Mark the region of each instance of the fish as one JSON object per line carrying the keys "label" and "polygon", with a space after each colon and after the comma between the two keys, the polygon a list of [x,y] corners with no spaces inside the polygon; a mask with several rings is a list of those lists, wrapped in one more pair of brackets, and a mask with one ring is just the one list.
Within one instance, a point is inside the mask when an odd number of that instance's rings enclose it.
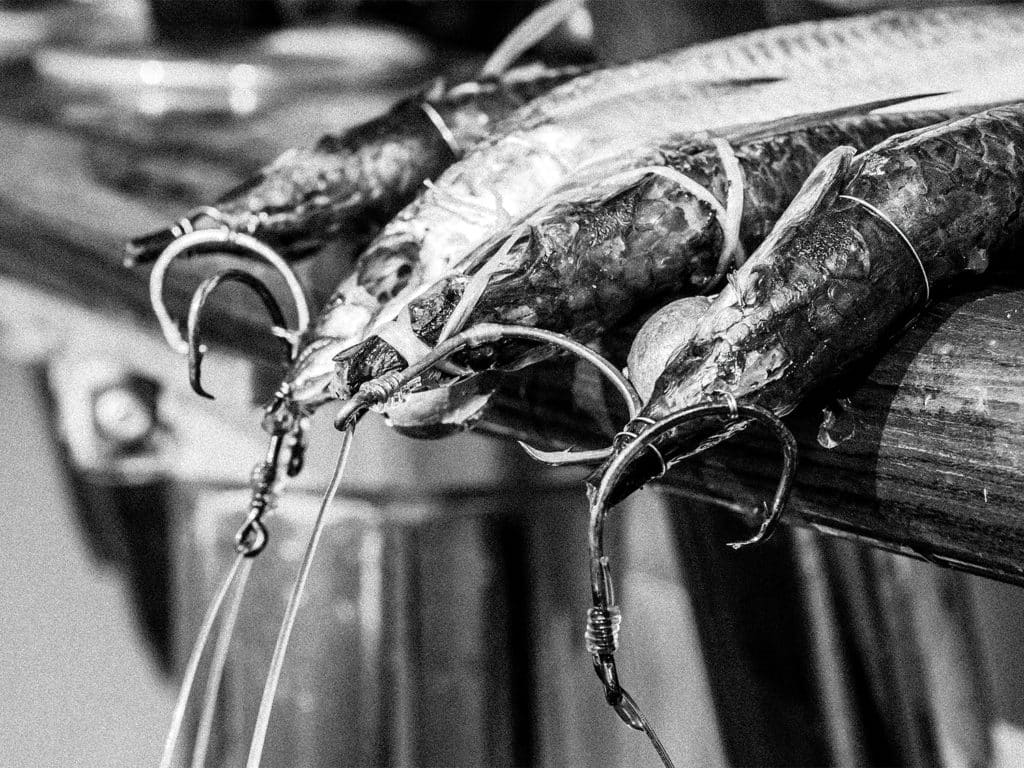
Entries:
{"label": "fish", "polygon": [[434,178],[487,135],[496,123],[538,96],[594,68],[583,66],[552,68],[528,64],[493,76],[448,86],[441,78],[422,92],[404,99],[383,115],[344,131],[323,135],[312,148],[290,148],[257,173],[213,202],[167,227],[130,240],[124,248],[128,267],[152,262],[179,234],[207,226],[224,226],[256,236],[291,260],[316,254],[326,243],[343,234],[365,239],[411,200],[425,180]]}
{"label": "fish", "polygon": [[1024,225],[1024,103],[1002,106],[895,136],[859,154],[850,146],[837,147],[822,160],[763,243],[710,303],[698,304],[690,297],[662,309],[640,340],[642,351],[680,342],[665,364],[660,355],[631,354],[631,367],[662,369],[644,406],[614,438],[607,460],[588,480],[591,606],[584,636],[607,701],[628,725],[647,734],[666,764],[671,764],[652,730],[621,683],[615,660],[622,612],[615,599],[604,534],[609,508],[676,465],[756,423],[779,441],[783,458],[781,475],[770,504],[762,505],[757,531],[747,539],[729,544],[735,549],[764,541],[776,528],[797,474],[797,439],[780,420],[807,397],[880,350],[927,307],[933,294],[987,269],[990,258],[1006,248],[1016,254]]}
{"label": "fish", "polygon": [[[823,388],[882,349],[924,310],[933,296],[971,275],[984,273],[992,261],[1024,231],[1024,103],[998,107],[893,137],[858,155],[852,147],[838,147],[822,161],[765,241],[702,313],[684,319],[674,331],[683,341],[658,376],[649,400],[627,431],[642,437],[650,425],[693,407],[724,400],[760,408],[781,418],[792,411],[813,391]],[[665,468],[717,443],[744,426],[744,421],[726,418],[682,425],[665,433],[654,443],[659,455],[656,469],[652,457],[636,462],[619,480],[616,497],[620,498]]]}
{"label": "fish", "polygon": [[[515,228],[502,247],[491,246],[475,257],[474,267],[443,279],[409,306],[409,314],[342,357],[337,390],[352,393],[363,383],[409,364],[408,356],[430,348],[459,328],[480,323],[528,325],[562,333],[580,342],[598,341],[635,315],[666,299],[705,293],[719,286],[724,243],[727,259],[736,249],[726,242],[728,225],[722,215],[730,197],[730,180],[721,142],[728,140],[726,152],[736,158],[743,210],[738,222],[738,253],[750,253],[761,243],[822,158],[839,145],[869,148],[890,135],[941,122],[951,116],[945,111],[834,116],[831,112],[745,128],[728,137],[692,138],[662,146],[621,182],[597,184],[589,198],[562,201],[548,207],[540,219]],[[513,369],[538,359],[537,349],[512,340],[476,347],[458,360],[470,370]],[[690,180],[721,204],[716,209],[684,182]],[[419,387],[445,381],[443,372],[420,378]],[[879,105],[863,105],[864,112]]]}
{"label": "fish", "polygon": [[584,74],[533,101],[497,126],[492,134],[444,173],[386,225],[324,307],[308,338],[311,346],[289,378],[316,403],[328,399],[329,359],[377,332],[440,279],[462,270],[468,256],[536,207],[545,197],[636,166],[657,146],[679,136],[915,93],[943,92],[918,104],[919,109],[944,108],[1019,98],[1024,80],[1024,8],[997,5],[881,13],[773,28],[694,46],[658,58]]}

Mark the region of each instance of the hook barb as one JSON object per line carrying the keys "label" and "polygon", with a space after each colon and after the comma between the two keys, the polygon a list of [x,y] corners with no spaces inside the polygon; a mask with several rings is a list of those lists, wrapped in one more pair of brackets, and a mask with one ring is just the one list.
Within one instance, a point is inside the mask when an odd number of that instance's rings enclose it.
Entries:
{"label": "hook barb", "polygon": [[564,450],[558,451],[543,451],[532,446],[521,440],[516,441],[524,452],[538,462],[551,466],[565,466],[588,465],[603,462],[612,456],[612,449],[608,448],[585,451]]}

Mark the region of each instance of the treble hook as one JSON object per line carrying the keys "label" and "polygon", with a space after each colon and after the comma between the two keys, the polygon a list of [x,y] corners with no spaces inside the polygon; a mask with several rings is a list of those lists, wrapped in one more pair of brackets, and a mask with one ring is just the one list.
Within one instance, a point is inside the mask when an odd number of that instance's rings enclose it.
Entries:
{"label": "treble hook", "polygon": [[310,309],[301,285],[293,270],[274,250],[251,235],[223,227],[190,231],[174,239],[161,253],[155,262],[150,275],[149,290],[152,307],[166,340],[175,351],[183,355],[189,353],[189,345],[182,337],[177,325],[170,315],[163,300],[163,290],[168,268],[176,258],[194,248],[201,246],[230,246],[269,264],[285,281],[296,309],[298,321],[296,330],[288,332],[290,340],[299,338],[308,328],[310,321]]}
{"label": "treble hook", "polygon": [[296,349],[298,339],[285,329],[285,320],[282,310],[271,292],[263,282],[249,273],[236,269],[226,269],[206,279],[195,292],[190,305],[187,323],[187,337],[190,384],[195,392],[204,398],[215,399],[201,385],[201,366],[203,358],[208,349],[199,339],[199,324],[204,307],[210,296],[221,284],[228,282],[238,282],[252,289],[259,297],[271,316],[274,325],[273,332],[284,343],[289,360],[293,359]]}
{"label": "treble hook", "polygon": [[462,350],[510,338],[526,339],[551,344],[570,352],[590,362],[614,385],[625,401],[631,415],[635,415],[643,405],[631,383],[607,360],[586,346],[559,333],[531,327],[482,323],[451,337],[438,345],[425,357],[401,371],[394,371],[364,383],[341,409],[335,419],[335,427],[343,430],[353,417],[372,406],[383,402],[416,378]]}

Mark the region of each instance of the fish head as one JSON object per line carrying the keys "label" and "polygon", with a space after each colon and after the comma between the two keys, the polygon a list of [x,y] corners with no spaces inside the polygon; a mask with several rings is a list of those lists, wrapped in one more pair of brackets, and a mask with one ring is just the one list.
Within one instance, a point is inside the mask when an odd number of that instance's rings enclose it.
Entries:
{"label": "fish head", "polygon": [[[469,429],[483,417],[498,387],[500,372],[487,371],[467,376],[447,370],[428,370],[384,401],[373,407],[384,414],[390,426],[401,434],[417,438],[436,439]],[[393,346],[377,335],[360,344],[342,351],[335,359],[337,368],[333,391],[343,398],[351,397],[364,384],[391,372],[404,370],[407,366],[406,357]]]}
{"label": "fish head", "polygon": [[334,390],[343,398],[351,397],[363,384],[380,377],[389,372],[401,370],[407,367],[407,361],[393,346],[384,341],[378,336],[373,336],[364,341],[341,350],[333,358],[334,367],[332,371],[335,380],[333,386]]}
{"label": "fish head", "polygon": [[[740,269],[729,275],[727,284],[711,302],[699,299],[673,303],[654,315],[639,335],[630,354],[629,366],[634,384],[649,390],[643,411],[617,437],[610,460],[590,479],[592,489],[598,488],[613,465],[617,468],[610,500],[622,499],[678,462],[702,452],[730,437],[743,426],[722,404],[757,404],[782,415],[795,407],[803,392],[788,372],[810,358],[818,339],[816,323],[831,323],[830,317],[809,315],[806,304],[811,292],[828,287],[827,275],[833,275],[851,252],[848,240],[833,233],[828,222],[855,152],[844,146],[824,157],[763,244]],[[636,458],[626,467],[619,458],[628,452]]]}

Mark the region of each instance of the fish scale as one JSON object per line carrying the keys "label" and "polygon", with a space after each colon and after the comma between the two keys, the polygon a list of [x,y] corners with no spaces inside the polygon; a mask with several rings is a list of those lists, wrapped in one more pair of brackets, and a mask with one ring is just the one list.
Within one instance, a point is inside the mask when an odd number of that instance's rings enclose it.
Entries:
{"label": "fish scale", "polygon": [[[311,335],[334,340],[299,358],[290,378],[298,397],[324,400],[334,366],[332,358],[395,318],[408,303],[506,225],[535,207],[546,195],[585,181],[588,167],[606,173],[637,166],[648,158],[651,148],[681,134],[769,120],[895,96],[955,91],[914,104],[923,110],[1024,96],[1024,10],[1014,6],[973,7],[960,9],[886,13],[776,28],[700,45],[653,60],[601,70],[564,84],[522,108],[394,218],[360,259],[358,270],[340,285],[322,313]],[[746,85],[745,79],[785,78]]]}

